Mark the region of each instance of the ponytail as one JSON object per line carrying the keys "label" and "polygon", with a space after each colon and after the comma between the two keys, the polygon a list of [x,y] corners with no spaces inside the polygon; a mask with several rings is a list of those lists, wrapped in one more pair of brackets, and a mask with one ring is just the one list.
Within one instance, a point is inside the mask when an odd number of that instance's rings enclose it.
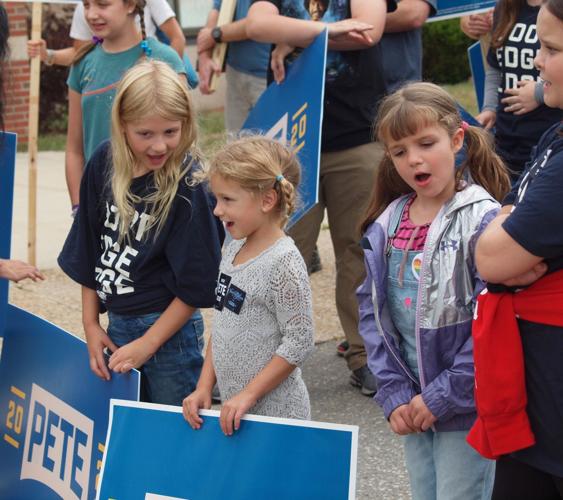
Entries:
{"label": "ponytail", "polygon": [[481,186],[493,196],[496,200],[501,201],[510,190],[511,186],[510,178],[508,170],[499,156],[495,153],[490,134],[481,128],[472,126],[463,127],[465,131],[466,159],[456,173],[456,180],[459,181],[463,178],[465,172],[468,168],[473,182]]}
{"label": "ponytail", "polygon": [[278,205],[282,226],[285,226],[285,224],[296,208],[296,189],[294,185],[282,175],[277,175],[274,187],[278,195],[279,200]]}

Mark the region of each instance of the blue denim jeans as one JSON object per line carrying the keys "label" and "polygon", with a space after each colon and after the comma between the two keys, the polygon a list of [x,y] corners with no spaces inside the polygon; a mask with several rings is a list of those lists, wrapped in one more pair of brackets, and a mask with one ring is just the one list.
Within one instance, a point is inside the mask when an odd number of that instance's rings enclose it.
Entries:
{"label": "blue denim jeans", "polygon": [[[180,406],[183,399],[194,390],[200,375],[203,360],[202,353],[204,341],[203,336],[203,319],[200,312],[196,311],[185,325],[167,341],[160,348],[140,369],[141,373],[141,401]],[[142,336],[160,317],[161,313],[154,313],[138,316],[121,315],[109,312],[108,335],[119,348]]]}
{"label": "blue denim jeans", "polygon": [[410,481],[413,500],[490,500],[493,486],[495,462],[481,457],[466,441],[467,431],[440,432],[428,431],[418,434],[410,434],[405,436],[404,443],[406,463]]}

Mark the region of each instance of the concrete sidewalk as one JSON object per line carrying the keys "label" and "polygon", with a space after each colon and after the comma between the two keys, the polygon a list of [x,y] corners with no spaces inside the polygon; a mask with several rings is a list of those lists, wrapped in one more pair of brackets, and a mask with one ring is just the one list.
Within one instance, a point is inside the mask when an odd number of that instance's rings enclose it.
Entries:
{"label": "concrete sidewalk", "polygon": [[[57,267],[56,259],[72,223],[70,202],[67,192],[64,167],[64,152],[40,152],[38,158],[38,171],[36,239],[37,243],[36,263],[40,269],[47,269]],[[16,160],[14,195],[14,207],[12,231],[11,257],[15,259],[28,260],[27,250],[28,234],[28,153],[18,153]]]}

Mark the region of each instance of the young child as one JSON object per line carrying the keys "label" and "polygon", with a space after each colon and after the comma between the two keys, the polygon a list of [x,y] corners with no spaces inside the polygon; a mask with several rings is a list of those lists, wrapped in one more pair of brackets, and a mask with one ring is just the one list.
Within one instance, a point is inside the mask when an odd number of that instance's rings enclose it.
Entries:
{"label": "young child", "polygon": [[536,21],[542,0],[499,0],[495,7],[490,49],[487,56],[488,67],[485,84],[485,100],[482,111],[477,118],[487,129],[494,127],[496,149],[510,170],[513,182],[517,180],[530,156],[531,151],[543,133],[551,126],[563,118],[560,110],[547,107],[543,103],[543,85],[539,78],[539,71],[533,66],[533,59],[539,48],[539,43],[536,30]]}
{"label": "young child", "polygon": [[[92,371],[104,379],[110,379],[109,370],[123,372],[140,367],[142,374],[141,397],[143,401],[180,405],[184,396],[194,390],[202,366],[203,324],[198,308],[213,306],[215,279],[219,265],[222,228],[212,212],[207,194],[203,186],[191,187],[192,172],[198,167],[193,151],[196,138],[196,121],[188,89],[183,79],[164,63],[151,60],[136,65],[125,74],[118,87],[112,110],[112,139],[100,145],[88,163],[81,185],[81,205],[59,258],[59,264],[65,273],[82,285],[83,320]],[[107,334],[99,324],[99,315],[107,309],[109,317]],[[108,349],[111,355],[107,367],[104,355]]]}
{"label": "young child", "polygon": [[[563,192],[563,122],[557,122],[543,135],[535,149],[533,156],[519,182],[505,199],[500,213],[485,231],[477,243],[475,254],[478,272],[491,283],[507,285],[518,289],[489,285],[487,293],[480,296],[474,327],[478,414],[479,418],[470,433],[471,444],[485,455],[498,457],[493,496],[496,500],[542,500],[563,498],[563,229],[561,221],[561,196]],[[537,30],[541,48],[534,61],[544,85],[544,101],[549,106],[563,111],[563,0],[547,0],[538,13]]]}
{"label": "young child", "polygon": [[248,412],[269,416],[310,419],[310,407],[308,393],[298,367],[313,349],[313,329],[311,292],[305,264],[293,242],[282,230],[294,207],[301,170],[296,156],[279,143],[263,137],[247,137],[227,145],[215,156],[206,175],[217,201],[214,213],[222,220],[233,239],[224,252],[218,280],[213,329],[197,389],[183,401],[184,417],[195,430],[200,428],[202,420],[198,413],[199,408],[210,408],[212,389],[217,380],[223,403],[220,416],[221,429],[227,436],[239,429],[241,417]]}
{"label": "young child", "polygon": [[[79,188],[84,166],[98,145],[110,137],[110,115],[116,87],[124,72],[145,56],[168,63],[177,73],[184,73],[185,69],[177,53],[171,48],[152,38],[146,38],[144,24],[143,10],[145,6],[145,0],[84,0],[84,6],[86,19],[94,35],[94,42],[83,47],[79,50],[71,68],[68,80],[69,92],[69,106],[66,160],[66,176],[69,193],[74,214],[79,203]],[[135,19],[140,14],[141,32],[137,30]]]}
{"label": "young child", "polygon": [[[375,399],[381,406],[393,432],[404,436],[405,455],[414,499],[485,499],[490,492],[493,463],[480,457],[464,440],[475,418],[471,323],[475,298],[483,286],[474,268],[473,253],[477,237],[498,211],[498,202],[509,188],[509,177],[502,162],[489,145],[486,132],[462,121],[453,99],[441,87],[428,83],[414,83],[404,87],[385,99],[380,106],[377,124],[377,137],[385,146],[386,153],[377,173],[374,192],[362,229],[367,277],[358,290],[360,331],[366,343],[369,366],[377,378],[378,388]],[[465,142],[467,151],[466,162],[456,171],[455,156]]]}

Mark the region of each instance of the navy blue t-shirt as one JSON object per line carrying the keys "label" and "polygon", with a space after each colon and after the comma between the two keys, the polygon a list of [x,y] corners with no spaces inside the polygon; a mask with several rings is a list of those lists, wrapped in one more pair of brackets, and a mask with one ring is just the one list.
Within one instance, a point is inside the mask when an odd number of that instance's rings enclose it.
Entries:
{"label": "navy blue t-shirt", "polygon": [[533,62],[540,45],[536,29],[536,21],[540,6],[531,6],[526,3],[521,9],[515,23],[504,44],[498,49],[490,49],[487,58],[488,64],[502,73],[501,87],[498,89],[499,97],[495,127],[495,142],[497,151],[507,164],[509,168],[515,172],[512,176],[514,180],[518,178],[530,156],[531,151],[542,135],[548,128],[562,119],[563,115],[562,111],[542,105],[530,112],[523,115],[517,115],[513,113],[504,111],[505,105],[500,100],[508,96],[503,92],[509,88],[515,88],[518,81],[523,80],[539,81],[539,72],[535,67]]}
{"label": "navy blue t-shirt", "polygon": [[[342,51],[327,50],[327,54],[321,148],[323,152],[340,151],[373,142],[373,123],[379,102],[385,94],[385,83],[383,75],[383,64],[380,45],[358,50]],[[351,17],[351,0],[320,0],[316,2],[309,0],[268,0],[277,7],[280,15],[293,18],[330,23],[340,21]],[[289,65],[301,53],[301,49],[297,49],[285,59]],[[394,11],[396,7],[396,0],[386,0],[388,12]],[[273,75],[269,64],[268,83],[273,82]]]}
{"label": "navy blue t-shirt", "polygon": [[[95,289],[104,308],[118,314],[137,315],[164,311],[175,297],[194,307],[212,307],[215,299],[214,291],[221,255],[221,243],[224,232],[221,223],[213,216],[210,198],[203,185],[189,186],[191,173],[198,164],[194,162],[186,175],[181,180],[166,222],[155,238],[156,227],[147,230],[149,211],[142,198],[155,190],[153,172],[131,180],[131,192],[142,199],[135,206],[135,213],[131,227],[129,240],[118,241],[118,225],[119,217],[111,192],[110,179],[112,166],[110,142],[106,141],[99,146],[88,163],[81,182],[80,195],[80,207],[57,262],[66,274],[81,285]],[[184,164],[190,163],[188,157]]]}
{"label": "navy blue t-shirt", "polygon": [[[531,253],[544,258],[551,272],[563,269],[563,125],[557,123],[545,133],[534,152],[533,159],[515,187],[505,200],[504,204],[514,204],[515,208],[502,226],[513,239]],[[536,440],[536,445],[513,454],[516,458],[548,473],[563,477],[563,328],[518,320],[523,345],[528,402],[527,411]]]}

